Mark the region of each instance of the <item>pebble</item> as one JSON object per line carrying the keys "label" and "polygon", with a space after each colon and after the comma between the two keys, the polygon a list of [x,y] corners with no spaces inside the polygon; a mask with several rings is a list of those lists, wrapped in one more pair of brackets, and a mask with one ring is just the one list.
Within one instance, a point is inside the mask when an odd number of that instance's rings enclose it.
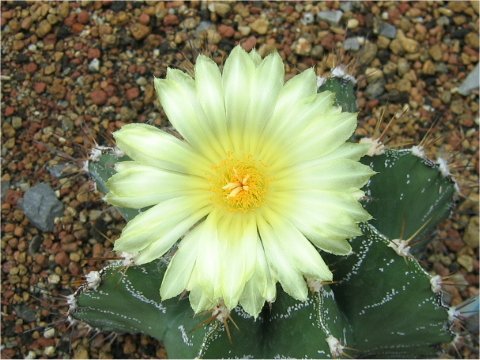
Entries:
{"label": "pebble", "polygon": [[108,98],[108,96],[104,90],[98,89],[99,90],[94,90],[90,95],[91,99],[95,105],[103,105],[107,102]]}
{"label": "pebble", "polygon": [[57,274],[53,273],[48,276],[48,283],[54,285],[60,283],[60,276]]}
{"label": "pebble", "polygon": [[311,43],[306,39],[304,38],[299,38],[295,43],[293,46],[293,49],[296,54],[303,56],[309,55],[312,49]]}
{"label": "pebble", "polygon": [[100,68],[100,61],[96,58],[95,58],[89,63],[88,68],[88,70],[91,72],[99,72]]}
{"label": "pebble", "polygon": [[367,87],[365,91],[366,95],[369,99],[376,99],[385,92],[385,82],[382,78],[380,80],[370,83]]}
{"label": "pebble", "polygon": [[468,95],[473,90],[479,88],[479,82],[480,74],[479,69],[479,65],[478,63],[475,67],[469,74],[458,88],[458,92],[463,95]]}
{"label": "pebble", "polygon": [[245,26],[239,25],[238,28],[239,33],[243,36],[248,36],[250,34],[251,30],[252,29],[248,26]]}
{"label": "pebble", "polygon": [[222,24],[218,26],[218,32],[222,37],[227,38],[233,37],[233,36],[235,33],[235,31],[233,27],[226,25]]}
{"label": "pebble", "polygon": [[250,27],[251,29],[259,34],[263,35],[267,33],[268,29],[269,23],[266,19],[262,18],[257,18],[255,21],[250,24]]}
{"label": "pebble", "polygon": [[359,41],[358,37],[356,37],[346,38],[343,44],[344,49],[347,50],[357,51],[360,49],[361,45],[360,41]]}
{"label": "pebble", "polygon": [[179,20],[177,16],[174,14],[169,14],[165,16],[163,20],[163,24],[166,26],[172,26],[177,25],[179,24]]}
{"label": "pebble", "polygon": [[352,18],[347,21],[347,28],[350,29],[354,29],[358,27],[359,25],[359,21],[357,19],[353,18]]}
{"label": "pebble", "polygon": [[219,16],[224,17],[231,11],[231,7],[229,4],[217,2],[216,3],[212,3],[208,5],[208,9],[213,12],[214,12],[219,15]]}
{"label": "pebble", "polygon": [[131,87],[133,88],[129,88],[126,93],[126,96],[128,100],[132,100],[137,99],[140,94],[140,90],[136,87]]}
{"label": "pebble", "polygon": [[51,357],[55,355],[56,349],[54,346],[48,346],[46,347],[45,347],[44,351],[44,355],[48,357]]}
{"label": "pebble", "polygon": [[428,50],[429,55],[431,56],[433,60],[438,61],[440,61],[441,60],[443,56],[443,52],[440,45],[438,44],[433,44]]}
{"label": "pebble", "polygon": [[101,53],[100,49],[96,48],[89,48],[87,52],[87,58],[90,59],[94,59],[99,58],[101,57]]}
{"label": "pebble", "polygon": [[23,122],[22,118],[16,116],[12,118],[12,126],[14,129],[18,129],[22,127],[22,122]]}
{"label": "pebble", "polygon": [[27,217],[34,226],[43,231],[53,231],[54,227],[54,220],[55,218],[63,215],[63,205],[57,198],[52,188],[47,183],[39,183],[28,190],[23,197],[22,206],[24,212]]}
{"label": "pebble", "polygon": [[400,29],[398,32],[398,39],[404,51],[408,53],[417,53],[419,49],[419,44],[416,40],[406,37],[403,32]]}
{"label": "pebble", "polygon": [[46,328],[43,333],[43,336],[48,339],[51,338],[53,338],[55,335],[55,328]]}
{"label": "pebble", "polygon": [[34,91],[38,94],[39,94],[43,93],[46,89],[46,84],[43,82],[36,82],[34,85]]}
{"label": "pebble", "polygon": [[395,38],[397,34],[397,30],[395,26],[385,22],[381,22],[380,24],[379,31],[379,35],[391,39],[395,39]]}
{"label": "pebble", "polygon": [[476,216],[472,216],[469,221],[463,237],[463,241],[469,246],[474,249],[475,249],[480,246],[479,245],[480,238],[479,231],[479,218]]}
{"label": "pebble", "polygon": [[322,20],[327,22],[333,25],[338,25],[343,15],[343,12],[339,10],[330,10],[328,11],[321,11],[317,13],[317,16],[318,20]]}
{"label": "pebble", "polygon": [[89,22],[90,16],[88,12],[86,11],[82,11],[77,15],[77,19],[78,23],[85,25],[86,24]]}
{"label": "pebble", "polygon": [[36,31],[36,35],[41,38],[45,37],[52,29],[52,25],[46,20],[42,20],[39,24]]}
{"label": "pebble", "polygon": [[[151,31],[150,27],[147,26],[140,23],[134,23],[130,28],[132,35],[137,41],[142,40],[148,35],[149,35]],[[177,18],[177,22],[173,24],[171,25],[178,24],[178,20]],[[164,19],[164,24],[165,22],[165,17]]]}
{"label": "pebble", "polygon": [[378,50],[377,45],[370,42],[366,42],[363,47],[362,47],[358,53],[358,62],[362,65],[367,65],[371,63],[375,58]]}
{"label": "pebble", "polygon": [[467,272],[472,272],[473,270],[473,259],[471,255],[464,254],[457,257],[457,259],[458,264],[459,264],[467,270]]}

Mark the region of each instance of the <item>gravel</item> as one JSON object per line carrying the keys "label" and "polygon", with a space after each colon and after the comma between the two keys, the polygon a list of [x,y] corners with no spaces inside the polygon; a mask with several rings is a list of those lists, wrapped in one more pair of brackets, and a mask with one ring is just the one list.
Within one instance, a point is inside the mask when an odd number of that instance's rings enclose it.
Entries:
{"label": "gravel", "polygon": [[[142,335],[121,335],[116,338],[107,333],[88,335],[88,329],[80,324],[69,328],[65,315],[67,295],[71,294],[89,271],[101,269],[103,262],[94,259],[112,256],[112,246],[124,225],[120,215],[104,203],[82,166],[94,144],[112,145],[112,132],[129,122],[145,122],[162,127],[170,126],[154,94],[153,77],[164,77],[168,66],[186,69],[199,53],[206,53],[221,65],[231,48],[239,43],[246,49],[255,48],[263,56],[276,49],[285,61],[287,78],[312,66],[321,77],[339,64],[348,64],[347,70],[356,77],[359,126],[355,135],[372,136],[377,122],[383,117],[380,132],[389,120],[408,106],[408,111],[394,122],[385,135],[389,146],[398,148],[416,144],[425,138],[427,155],[434,160],[440,156],[446,159],[461,191],[458,208],[439,228],[421,260],[425,268],[442,276],[460,275],[466,285],[445,287],[445,297],[451,305],[457,305],[478,294],[478,163],[479,137],[478,74],[478,5],[471,2],[183,2],[145,2],[101,1],[95,2],[1,2],[2,57],[1,62],[2,110],[2,226],[2,358],[46,357],[57,358],[163,358],[167,355],[158,341]],[[444,350],[444,357],[479,358],[477,337],[464,332],[463,342]],[[30,198],[28,192],[42,183],[51,188],[48,195]],[[33,211],[23,209],[18,205],[22,198]],[[44,214],[37,211],[46,204],[46,215],[38,224]],[[55,334],[45,333],[48,328],[55,328]],[[65,209],[60,214],[58,201]]]}

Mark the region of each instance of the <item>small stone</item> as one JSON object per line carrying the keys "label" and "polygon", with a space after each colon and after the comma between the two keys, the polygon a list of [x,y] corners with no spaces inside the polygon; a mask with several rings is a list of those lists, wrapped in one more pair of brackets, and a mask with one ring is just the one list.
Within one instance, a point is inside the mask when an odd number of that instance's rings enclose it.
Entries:
{"label": "small stone", "polygon": [[392,52],[393,53],[397,55],[403,54],[403,48],[400,41],[398,39],[394,39],[390,42],[390,46],[389,47]]}
{"label": "small stone", "polygon": [[312,48],[311,52],[311,56],[316,59],[320,59],[323,57],[324,53],[324,48],[320,45],[316,45]]}
{"label": "small stone", "polygon": [[[140,23],[134,23],[130,28],[132,35],[137,41],[144,39],[146,36],[150,34],[151,30],[149,27]],[[165,18],[164,21],[165,23]]]}
{"label": "small stone", "polygon": [[468,95],[473,90],[479,87],[479,80],[478,80],[480,75],[479,70],[479,65],[478,63],[475,67],[469,74],[458,88],[458,92],[463,95]]}
{"label": "small stone", "polygon": [[375,59],[378,50],[377,45],[374,44],[370,42],[366,42],[364,46],[362,48],[358,53],[358,60],[361,65],[367,65]]}
{"label": "small stone", "polygon": [[347,28],[350,29],[354,29],[358,27],[359,23],[358,19],[352,18],[348,20],[347,24]]}
{"label": "small stone", "polygon": [[60,265],[61,267],[65,267],[68,265],[69,261],[69,257],[65,251],[60,251],[62,252],[57,253],[54,258],[56,264]]}
{"label": "small stone", "polygon": [[395,38],[397,34],[397,30],[396,27],[390,24],[385,22],[381,22],[380,24],[379,31],[379,35],[390,39],[394,39]]}
{"label": "small stone", "polygon": [[49,284],[56,284],[60,283],[60,276],[58,274],[54,273],[48,276],[48,280],[47,278]]}
{"label": "small stone", "polygon": [[241,46],[245,49],[243,50],[249,51],[253,49],[255,47],[257,40],[255,36],[249,36],[242,44],[241,42]]}
{"label": "small stone", "polygon": [[440,45],[438,44],[434,44],[429,48],[428,52],[432,59],[436,61],[440,61],[441,60],[443,56],[443,52]]}
{"label": "small stone", "polygon": [[459,115],[463,113],[464,113],[465,107],[464,102],[462,99],[458,99],[453,101],[452,101],[450,105],[450,110],[455,114]]}
{"label": "small stone", "polygon": [[89,21],[89,17],[90,19],[89,13],[86,11],[82,11],[77,15],[77,19],[78,23],[86,25]]}
{"label": "small stone", "polygon": [[334,10],[330,11],[322,11],[318,13],[317,12],[317,16],[318,20],[322,20],[327,22],[333,25],[337,25],[340,21],[343,15],[343,12],[339,10]]}
{"label": "small stone", "polygon": [[221,24],[218,27],[218,31],[221,36],[225,38],[229,38],[234,36],[233,35],[235,34],[235,31],[233,27],[227,25]]}
{"label": "small stone", "polygon": [[397,70],[399,75],[402,76],[406,74],[410,69],[410,65],[408,61],[404,58],[400,58],[398,61],[397,66]]}
{"label": "small stone", "polygon": [[398,39],[404,51],[408,53],[417,53],[419,49],[419,44],[416,40],[408,38],[404,34],[400,29],[398,32]]}
{"label": "small stone", "polygon": [[471,217],[469,221],[463,237],[463,241],[470,247],[474,249],[478,247],[479,247],[479,237],[480,239],[479,230],[479,221],[478,217],[474,216],[475,217]]}
{"label": "small stone", "polygon": [[457,262],[469,272],[472,272],[473,270],[473,260],[472,256],[465,254],[464,254],[457,257]]}
{"label": "small stone", "polygon": [[139,17],[139,22],[144,25],[148,25],[150,21],[150,16],[148,14],[144,13],[142,13]]}
{"label": "small stone", "polygon": [[32,17],[28,16],[29,17],[24,18],[21,23],[21,28],[25,30],[29,30],[33,22],[33,21]]}
{"label": "small stone", "polygon": [[479,34],[475,32],[469,32],[465,37],[465,42],[470,46],[475,49],[478,49],[479,47]]}
{"label": "small stone", "polygon": [[90,62],[88,66],[88,70],[91,72],[98,72],[100,69],[100,61],[96,58]]}
{"label": "small stone", "polygon": [[36,30],[36,35],[41,38],[45,37],[52,29],[52,25],[46,20],[42,20],[39,24]]}
{"label": "small stone", "polygon": [[208,9],[213,12],[214,12],[219,15],[219,16],[224,17],[230,12],[231,8],[229,4],[217,2],[218,3],[213,3],[208,6]]}
{"label": "small stone", "polygon": [[238,26],[238,30],[241,35],[244,36],[248,36],[250,34],[251,30],[252,29],[248,26]]}
{"label": "small stone", "polygon": [[262,18],[259,18],[254,21],[254,22],[250,24],[251,29],[259,34],[263,35],[267,33],[268,29],[269,23],[266,19]]}
{"label": "small stone", "polygon": [[301,36],[294,44],[293,47],[295,54],[303,56],[310,54],[312,47],[309,41]]}
{"label": "small stone", "polygon": [[87,52],[87,55],[88,59],[97,59],[101,57],[101,53],[100,49],[94,48],[89,48]]}
{"label": "small stone", "polygon": [[47,346],[44,350],[44,355],[48,357],[52,357],[55,353],[56,352],[56,348],[53,346]]}
{"label": "small stone", "polygon": [[302,20],[301,20],[303,24],[308,25],[313,23],[315,18],[314,19],[314,15],[310,12],[305,12],[302,17]]}
{"label": "small stone", "polygon": [[435,73],[436,69],[435,64],[430,60],[426,60],[422,67],[422,71],[423,73],[428,75],[432,75]]}
{"label": "small stone", "polygon": [[53,338],[55,335],[55,328],[46,328],[44,331],[43,336],[48,339],[51,338]]}
{"label": "small stone", "polygon": [[347,50],[357,51],[359,50],[361,45],[359,40],[358,37],[356,37],[346,38],[343,44],[344,49]]}
{"label": "small stone", "polygon": [[16,116],[12,118],[12,126],[14,129],[18,129],[22,127],[22,118],[21,118],[17,116]]}
{"label": "small stone", "polygon": [[365,91],[366,96],[370,99],[375,99],[382,95],[384,93],[385,89],[385,80],[381,79],[368,85]]}
{"label": "small stone", "polygon": [[52,188],[47,183],[39,183],[28,190],[25,194],[23,200],[22,207],[27,217],[34,226],[43,231],[53,231],[54,227],[54,219],[59,216],[63,215],[63,205],[57,198]]}
{"label": "small stone", "polygon": [[133,88],[129,88],[126,92],[126,96],[128,100],[133,100],[137,98],[140,94],[140,90],[136,87],[131,87]]}
{"label": "small stone", "polygon": [[32,62],[24,66],[24,70],[28,73],[34,73],[37,69],[38,67],[36,63]]}
{"label": "small stone", "polygon": [[42,82],[38,82],[34,84],[34,91],[38,94],[40,94],[44,92],[46,88],[46,83]]}
{"label": "small stone", "polygon": [[207,30],[207,41],[213,44],[217,44],[221,41],[222,37],[221,36],[215,29],[211,28]]}
{"label": "small stone", "polygon": [[104,90],[98,89],[99,90],[94,90],[90,95],[91,98],[94,104],[99,105],[103,105],[107,102],[108,98],[108,96]]}
{"label": "small stone", "polygon": [[164,17],[163,22],[163,24],[166,26],[170,26],[177,25],[179,24],[179,20],[177,16],[174,14],[168,14]]}
{"label": "small stone", "polygon": [[411,84],[411,83],[408,79],[402,78],[396,84],[396,89],[401,92],[410,92],[412,87]]}

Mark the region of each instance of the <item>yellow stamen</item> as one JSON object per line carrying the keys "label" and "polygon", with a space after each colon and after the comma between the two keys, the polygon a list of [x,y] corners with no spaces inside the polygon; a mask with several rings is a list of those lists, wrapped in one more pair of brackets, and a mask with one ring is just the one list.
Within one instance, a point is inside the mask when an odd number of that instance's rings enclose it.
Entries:
{"label": "yellow stamen", "polygon": [[237,158],[230,155],[225,160],[215,166],[212,176],[210,176],[215,203],[227,208],[232,211],[247,211],[258,207],[263,201],[265,196],[267,184],[266,169],[265,165],[257,161],[251,156],[248,155],[241,158]]}

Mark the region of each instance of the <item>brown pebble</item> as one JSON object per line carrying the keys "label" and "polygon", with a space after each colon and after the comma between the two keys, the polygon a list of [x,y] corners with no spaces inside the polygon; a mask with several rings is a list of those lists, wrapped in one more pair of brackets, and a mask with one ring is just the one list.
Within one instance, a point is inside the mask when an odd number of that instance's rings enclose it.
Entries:
{"label": "brown pebble", "polygon": [[69,264],[70,260],[69,257],[66,252],[62,251],[55,255],[55,263],[59,265],[60,266],[65,267]]}
{"label": "brown pebble", "polygon": [[253,49],[255,47],[257,40],[255,36],[251,36],[247,38],[241,45],[244,49],[244,50],[249,51]]}
{"label": "brown pebble", "polygon": [[90,17],[88,12],[86,11],[82,11],[77,15],[77,19],[78,23],[83,24],[87,24],[89,21],[89,17]]}
{"label": "brown pebble", "polygon": [[140,90],[136,87],[131,87],[133,88],[129,88],[126,92],[126,96],[128,100],[132,100],[137,98],[140,94]]}
{"label": "brown pebble", "polygon": [[97,59],[101,57],[101,50],[97,48],[89,48],[87,51],[87,55],[88,59],[92,59],[97,58]]}
{"label": "brown pebble", "polygon": [[221,36],[225,38],[229,38],[233,36],[235,33],[235,31],[233,27],[226,25],[222,24],[218,26],[218,31]]}
{"label": "brown pebble", "polygon": [[179,24],[179,20],[177,16],[173,14],[168,14],[164,17],[163,22],[163,24],[166,26],[170,26]]}
{"label": "brown pebble", "polygon": [[90,96],[94,104],[99,105],[103,105],[107,102],[108,98],[107,94],[103,90],[99,89],[93,91]]}
{"label": "brown pebble", "polygon": [[136,40],[141,40],[145,38],[146,36],[150,34],[151,30],[149,27],[140,23],[134,23],[130,28],[132,35]]}
{"label": "brown pebble", "polygon": [[46,84],[43,82],[38,82],[34,84],[34,91],[38,94],[40,94],[44,92],[46,88]]}
{"label": "brown pebble", "polygon": [[82,32],[84,28],[84,25],[80,23],[74,23],[72,26],[72,32],[76,34],[78,34]]}
{"label": "brown pebble", "polygon": [[37,69],[38,67],[36,63],[31,62],[31,63],[28,64],[24,66],[24,70],[28,73],[34,73]]}
{"label": "brown pebble", "polygon": [[139,22],[144,25],[148,25],[150,21],[150,16],[148,14],[144,13],[142,13],[139,17]]}

